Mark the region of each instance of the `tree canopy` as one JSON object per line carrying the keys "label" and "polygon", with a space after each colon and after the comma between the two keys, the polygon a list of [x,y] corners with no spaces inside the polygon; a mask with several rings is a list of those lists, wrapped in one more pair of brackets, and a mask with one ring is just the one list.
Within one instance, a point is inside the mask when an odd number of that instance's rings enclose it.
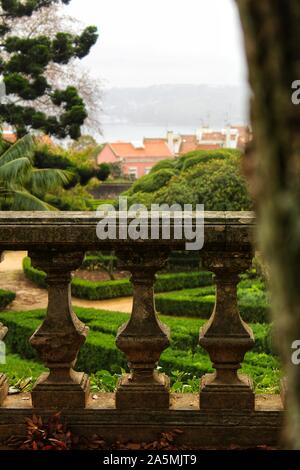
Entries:
{"label": "tree canopy", "polygon": [[234,150],[223,149],[215,151],[199,151],[189,153],[179,158],[160,162],[153,168],[149,174],[137,180],[126,194],[129,198],[129,203],[144,204],[148,206],[153,203],[172,205],[176,203],[183,205],[188,204],[204,204],[206,210],[238,210],[248,210],[252,208],[252,204],[241,169],[241,153]]}
{"label": "tree canopy", "polygon": [[[25,36],[13,34],[13,23],[15,19],[26,18],[30,17],[36,12],[43,8],[47,8],[56,3],[68,4],[71,0],[0,0],[0,35],[1,39],[0,60],[0,72],[3,76],[7,97],[0,105],[0,113],[3,121],[9,123],[15,127],[19,137],[25,135],[31,128],[41,130],[48,134],[61,138],[70,137],[76,140],[80,135],[80,129],[87,116],[85,104],[74,85],[63,89],[53,88],[46,77],[47,68],[51,63],[60,64],[66,64],[72,59],[76,58],[81,59],[85,57],[96,42],[98,37],[96,26],[89,26],[79,35],[58,31],[53,38],[46,35],[36,35]],[[35,100],[47,95],[58,111],[50,115],[41,111],[35,105]]]}

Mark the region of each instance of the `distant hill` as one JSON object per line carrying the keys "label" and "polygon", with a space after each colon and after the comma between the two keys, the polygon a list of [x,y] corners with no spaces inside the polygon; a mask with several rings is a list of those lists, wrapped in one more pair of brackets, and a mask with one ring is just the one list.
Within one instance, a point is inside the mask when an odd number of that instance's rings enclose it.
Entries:
{"label": "distant hill", "polygon": [[112,88],[105,91],[103,98],[103,108],[104,114],[103,123],[143,124],[163,126],[180,125],[190,126],[207,125],[214,127],[223,127],[225,123],[238,124],[247,123],[247,111],[248,89],[236,86],[181,85],[157,85],[143,88]]}

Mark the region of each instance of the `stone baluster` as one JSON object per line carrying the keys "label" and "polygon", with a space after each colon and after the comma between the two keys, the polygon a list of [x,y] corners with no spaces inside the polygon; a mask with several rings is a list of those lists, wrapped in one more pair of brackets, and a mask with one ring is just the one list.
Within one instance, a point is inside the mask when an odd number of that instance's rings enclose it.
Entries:
{"label": "stone baluster", "polygon": [[155,309],[154,298],[154,285],[156,272],[163,267],[168,257],[168,250],[158,251],[144,248],[124,248],[116,253],[121,262],[120,266],[132,274],[131,281],[133,285],[133,307],[131,316],[128,322],[119,328],[116,343],[118,347],[127,356],[130,374],[124,375],[119,382],[116,394],[116,408],[121,409],[167,409],[169,405],[169,377],[155,370],[161,354],[169,345],[169,328],[158,319]]}
{"label": "stone baluster", "polygon": [[[7,395],[9,386],[8,385],[8,381],[5,375],[6,374],[0,373],[0,407]],[[3,344],[2,342],[5,337],[8,330],[7,329],[0,321],[0,356],[2,352],[4,355],[5,353],[5,344],[3,348]],[[0,363],[1,365],[1,360]]]}
{"label": "stone baluster", "polygon": [[239,281],[239,274],[246,271],[251,265],[252,259],[252,254],[248,252],[242,253],[202,253],[202,262],[204,267],[215,273],[216,291],[216,301],[213,313],[210,319],[200,332],[200,345],[207,351],[216,370],[214,374],[208,374],[202,378],[200,392],[200,409],[244,409],[253,410],[255,397],[251,380],[247,376],[237,373],[246,352],[252,349],[254,345],[254,339],[252,331],[246,323],[240,317],[237,300],[237,285]]}
{"label": "stone baluster", "polygon": [[84,252],[71,252],[60,250],[50,249],[46,251],[36,251],[29,253],[33,266],[46,272],[48,289],[48,308],[44,321],[30,339],[30,343],[38,352],[41,359],[50,372],[42,375],[38,380],[32,392],[32,400],[34,408],[51,408],[59,410],[65,408],[85,408],[89,390],[89,380],[86,374],[73,371],[80,348],[86,340],[88,329],[77,317],[72,310],[71,301],[71,272],[81,266],[84,256]]}

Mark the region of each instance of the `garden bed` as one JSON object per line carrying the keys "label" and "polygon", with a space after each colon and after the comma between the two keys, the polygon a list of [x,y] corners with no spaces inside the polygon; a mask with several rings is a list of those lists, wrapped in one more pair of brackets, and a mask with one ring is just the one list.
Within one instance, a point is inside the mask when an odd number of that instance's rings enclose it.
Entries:
{"label": "garden bed", "polygon": [[[115,312],[99,311],[92,309],[74,308],[79,317],[91,328],[86,342],[81,349],[78,358],[77,368],[91,374],[96,374],[99,381],[99,371],[107,370],[113,380],[120,371],[127,368],[127,362],[124,356],[117,348],[115,344],[115,337],[118,327],[128,319],[128,315]],[[212,371],[211,363],[207,354],[198,345],[199,328],[204,324],[205,320],[161,316],[161,320],[171,328],[172,336],[171,346],[162,354],[159,365],[163,370],[171,376],[173,386],[178,382],[178,387],[182,385],[182,381],[185,374],[189,374],[190,385],[194,391],[199,385],[199,378],[204,374]],[[271,354],[272,348],[270,337],[270,325],[256,324],[252,325],[256,339],[255,349],[246,355],[242,370],[252,377],[256,388],[256,393],[277,393],[279,389],[280,372],[279,367],[279,362],[275,355]],[[41,310],[24,312],[8,312],[0,314],[0,320],[8,326],[9,332],[6,339],[6,343],[9,351],[33,362],[39,364],[38,358],[34,349],[30,346],[28,339],[40,324],[45,315],[45,311]],[[8,371],[9,377],[13,373],[12,366]],[[7,366],[2,366],[1,370],[5,372]]]}
{"label": "garden bed", "polygon": [[[215,303],[215,286],[206,287],[182,290],[178,292],[161,293],[156,296],[156,307],[159,312],[166,315],[172,315],[190,317],[194,317],[209,318],[213,310]],[[266,323],[270,321],[268,296],[263,282],[256,279],[245,279],[240,282],[238,288],[238,302],[240,311],[243,319],[247,322],[253,322]]]}
{"label": "garden bed", "polygon": [[[72,295],[80,299],[95,300],[100,300],[131,296],[133,293],[132,285],[129,279],[124,279],[108,281],[90,281],[74,277],[72,281]],[[165,274],[158,275],[155,285],[155,292],[167,292],[189,288],[212,285],[212,274],[207,272],[189,272],[187,273]],[[46,275],[44,272],[32,267],[30,258],[26,257],[23,261],[23,268],[25,276],[40,287],[46,288]]]}

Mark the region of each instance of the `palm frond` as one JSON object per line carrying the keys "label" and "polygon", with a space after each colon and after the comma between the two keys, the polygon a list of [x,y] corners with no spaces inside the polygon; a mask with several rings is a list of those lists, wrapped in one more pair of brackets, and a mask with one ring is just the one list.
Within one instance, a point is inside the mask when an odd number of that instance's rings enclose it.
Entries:
{"label": "palm frond", "polygon": [[24,190],[15,190],[12,195],[13,199],[13,203],[11,209],[11,210],[20,211],[57,211],[57,209],[49,204],[48,204],[35,196]]}
{"label": "palm frond", "polygon": [[56,169],[32,169],[29,175],[26,185],[32,192],[38,194],[47,192],[56,189],[69,181],[68,173],[62,170]]}
{"label": "palm frond", "polygon": [[30,160],[26,157],[22,157],[12,161],[9,161],[2,165],[0,165],[0,179],[3,186],[9,187],[17,183],[22,183],[27,177],[32,167]]}
{"label": "palm frond", "polygon": [[27,157],[33,163],[33,151],[36,145],[35,140],[33,136],[28,134],[20,139],[3,153],[0,157],[0,166],[23,157]]}

